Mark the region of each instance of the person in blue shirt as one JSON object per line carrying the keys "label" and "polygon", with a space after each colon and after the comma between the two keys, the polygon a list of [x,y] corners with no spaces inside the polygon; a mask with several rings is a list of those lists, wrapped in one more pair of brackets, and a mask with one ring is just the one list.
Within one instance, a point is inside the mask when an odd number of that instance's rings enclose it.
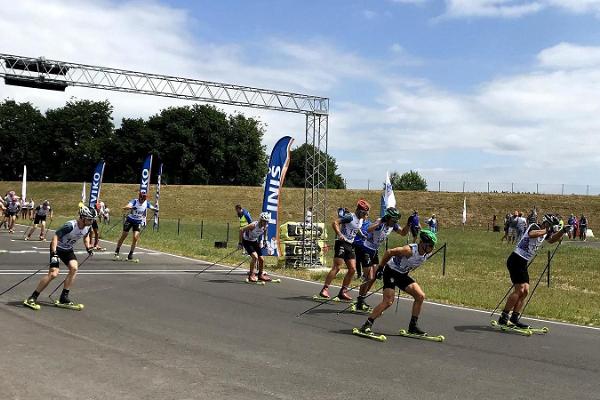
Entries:
{"label": "person in blue shirt", "polygon": [[364,248],[363,246],[364,240],[367,236],[367,229],[372,223],[369,219],[365,219],[360,229],[363,234],[357,234],[354,239],[353,245],[355,249],[356,259],[356,277],[361,279],[362,275],[363,268],[366,270],[368,267],[367,263],[364,262],[366,258],[364,252]]}
{"label": "person in blue shirt", "polygon": [[237,217],[238,215],[240,225],[239,228],[239,234],[238,249],[243,249],[243,229],[251,223],[253,222],[250,213],[239,204],[235,206]]}
{"label": "person in blue shirt", "polygon": [[436,233],[437,233],[437,228],[438,224],[435,213],[434,215],[433,213],[432,215],[428,221],[427,222],[430,231]]}
{"label": "person in blue shirt", "polygon": [[123,226],[123,231],[121,236],[117,243],[114,255],[116,259],[118,259],[121,246],[128,235],[129,231],[133,229],[133,235],[132,244],[127,259],[132,261],[133,257],[133,253],[140,236],[140,227],[145,219],[148,208],[154,211],[158,211],[158,209],[148,201],[146,192],[140,191],[137,199],[132,199],[123,209],[129,211]]}
{"label": "person in blue shirt", "polygon": [[416,243],[417,239],[419,236],[419,232],[421,228],[419,220],[419,216],[417,210],[414,210],[412,215],[409,218],[410,229],[411,235],[413,239],[413,243]]}

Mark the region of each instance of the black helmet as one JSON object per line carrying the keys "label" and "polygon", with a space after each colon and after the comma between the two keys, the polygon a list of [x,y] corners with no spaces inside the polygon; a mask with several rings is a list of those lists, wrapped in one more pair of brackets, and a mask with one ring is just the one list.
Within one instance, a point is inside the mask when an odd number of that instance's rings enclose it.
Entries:
{"label": "black helmet", "polygon": [[560,225],[560,220],[553,214],[545,214],[542,219],[542,223],[547,222],[548,222],[550,226]]}

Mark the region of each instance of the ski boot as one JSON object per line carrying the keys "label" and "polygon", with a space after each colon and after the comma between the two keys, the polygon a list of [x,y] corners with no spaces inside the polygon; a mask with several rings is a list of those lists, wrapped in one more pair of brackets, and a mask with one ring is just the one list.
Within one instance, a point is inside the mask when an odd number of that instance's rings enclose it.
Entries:
{"label": "ski boot", "polygon": [[417,325],[418,324],[410,324],[408,328],[408,333],[414,335],[422,336],[426,336],[427,334],[426,332],[421,330]]}
{"label": "ski boot", "polygon": [[323,287],[319,294],[319,297],[325,299],[329,299],[330,297],[329,290],[328,292],[328,287]]}
{"label": "ski boot", "polygon": [[498,320],[498,325],[503,326],[508,326],[509,318],[508,314],[504,312],[502,312]]}
{"label": "ski boot", "polygon": [[271,282],[272,280],[272,278],[266,273],[263,272],[258,274],[258,280],[260,281],[267,282]]}
{"label": "ski boot", "polygon": [[30,308],[34,310],[39,310],[41,307],[37,302],[35,298],[31,297],[30,297],[23,302],[23,303],[25,306]]}
{"label": "ski boot", "polygon": [[257,276],[253,273],[249,273],[248,276],[247,280],[252,283],[254,283],[258,282]]}
{"label": "ski boot", "polygon": [[371,327],[372,327],[372,323],[368,320],[358,329],[359,331],[360,332],[366,334],[371,334],[373,333]]}
{"label": "ski boot", "polygon": [[348,301],[348,302],[352,301],[352,297],[347,294],[347,288],[342,287],[339,292],[337,296],[339,300],[344,301]]}
{"label": "ski boot", "polygon": [[523,329],[529,329],[530,327],[529,325],[522,323],[519,321],[520,317],[520,313],[517,313],[513,312],[510,319],[510,323],[516,327],[516,328]]}

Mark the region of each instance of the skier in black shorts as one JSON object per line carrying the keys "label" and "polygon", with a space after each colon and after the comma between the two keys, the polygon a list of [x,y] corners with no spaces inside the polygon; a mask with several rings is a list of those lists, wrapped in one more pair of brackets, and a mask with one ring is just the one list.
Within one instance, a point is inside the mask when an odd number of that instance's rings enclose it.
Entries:
{"label": "skier in black shorts", "polygon": [[29,240],[34,232],[38,225],[40,225],[40,233],[39,240],[45,240],[46,228],[46,220],[49,215],[51,221],[53,217],[53,212],[48,200],[45,200],[42,204],[37,206],[34,213],[34,222],[32,226],[24,239],[25,240]]}
{"label": "skier in black shorts", "polygon": [[[509,272],[511,281],[514,287],[514,291],[508,296],[506,304],[498,320],[499,325],[506,326],[510,323],[520,329],[527,329],[529,326],[519,321],[520,317],[520,312],[523,306],[529,290],[529,283],[528,264],[545,240],[549,243],[553,243],[559,241],[570,228],[569,224],[559,229],[560,220],[554,214],[544,214],[541,226],[535,223],[529,225],[507,260],[507,268]],[[509,319],[509,314],[512,310],[512,313]]]}
{"label": "skier in black shorts", "polygon": [[85,247],[89,255],[93,255],[93,251],[90,244],[88,234],[91,224],[97,217],[96,210],[84,206],[80,210],[79,215],[79,219],[66,222],[61,228],[57,230],[50,244],[50,261],[48,274],[41,279],[35,291],[24,301],[24,305],[37,311],[41,307],[37,302],[38,296],[59,273],[60,260],[69,268],[69,269],[59,301],[59,305],[69,306],[73,306],[74,304],[69,297],[69,292],[77,273],[79,264],[73,250],[73,246],[79,239],[83,238]]}
{"label": "skier in black shorts", "polygon": [[388,308],[393,304],[395,295],[395,288],[397,287],[409,294],[415,299],[412,308],[412,314],[408,330],[408,334],[425,336],[427,334],[419,328],[417,324],[418,319],[425,296],[424,292],[418,284],[408,274],[417,268],[428,259],[437,242],[437,238],[436,234],[426,229],[419,231],[419,243],[413,243],[386,251],[378,266],[377,272],[377,276],[383,278],[384,285],[382,302],[374,308],[367,320],[359,330],[363,333],[372,334],[371,328],[375,320]]}

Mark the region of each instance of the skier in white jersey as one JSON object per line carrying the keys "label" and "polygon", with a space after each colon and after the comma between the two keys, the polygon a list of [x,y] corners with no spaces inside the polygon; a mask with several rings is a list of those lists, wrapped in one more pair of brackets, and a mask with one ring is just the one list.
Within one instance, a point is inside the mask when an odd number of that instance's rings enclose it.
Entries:
{"label": "skier in white jersey", "polygon": [[37,302],[38,296],[59,273],[60,260],[69,268],[69,269],[59,301],[59,305],[72,306],[74,304],[69,297],[69,292],[78,270],[78,262],[73,250],[73,247],[78,240],[82,238],[86,249],[89,255],[93,255],[93,251],[91,247],[88,234],[91,224],[97,217],[96,210],[84,206],[80,210],[79,215],[79,219],[66,222],[61,228],[57,230],[50,244],[50,261],[48,274],[41,279],[35,291],[24,301],[24,305],[37,311],[41,307]]}
{"label": "skier in white jersey", "polygon": [[[529,326],[519,321],[520,317],[520,312],[523,306],[529,290],[529,283],[528,264],[532,259],[544,241],[549,236],[548,243],[553,243],[561,239],[565,233],[571,229],[569,225],[559,228],[560,221],[554,214],[544,214],[542,221],[542,227],[535,223],[529,225],[511,254],[507,260],[507,266],[514,288],[513,292],[508,296],[506,304],[498,320],[499,325],[507,326],[509,322],[518,328],[523,329],[529,328]],[[512,310],[512,313],[509,319],[509,314]]]}
{"label": "skier in white jersey", "polygon": [[330,295],[328,290],[329,286],[339,271],[344,262],[348,269],[342,283],[342,286],[337,297],[341,300],[348,301],[353,300],[347,293],[352,278],[356,271],[356,256],[353,244],[356,234],[363,234],[360,230],[363,223],[363,219],[367,217],[370,209],[369,203],[365,199],[360,199],[357,204],[356,213],[346,213],[341,217],[336,219],[332,222],[332,226],[337,235],[334,247],[334,252],[333,265],[325,280],[324,285],[319,294],[319,298],[329,299]]}
{"label": "skier in white jersey", "polygon": [[376,318],[380,317],[383,312],[393,304],[395,295],[395,286],[406,292],[414,298],[412,309],[412,314],[408,329],[408,333],[414,335],[425,335],[427,334],[418,327],[417,323],[425,297],[424,293],[420,286],[409,275],[410,272],[416,269],[427,260],[437,242],[437,238],[436,234],[426,229],[419,231],[419,243],[413,243],[386,251],[377,269],[377,277],[382,276],[384,285],[383,296],[382,303],[378,304],[360,329],[361,333],[372,334],[371,328]]}
{"label": "skier in white jersey", "polygon": [[40,241],[45,241],[46,225],[46,220],[49,215],[51,221],[53,217],[53,212],[49,201],[45,200],[42,204],[37,206],[35,209],[35,214],[33,226],[29,230],[24,240],[29,240],[39,224],[41,229],[39,237]]}
{"label": "skier in white jersey", "polygon": [[398,223],[401,216],[396,208],[391,207],[385,210],[385,215],[377,220],[367,228],[367,239],[363,241],[361,252],[357,251],[357,255],[361,254],[362,260],[357,260],[363,264],[365,282],[360,286],[359,293],[355,307],[356,311],[367,311],[371,308],[364,300],[368,292],[371,288],[375,280],[375,271],[371,267],[379,264],[378,252],[381,245],[393,231],[403,236],[407,235],[411,226],[408,222],[402,229]]}
{"label": "skier in white jersey", "polygon": [[123,231],[121,236],[118,241],[114,255],[115,259],[119,259],[120,248],[127,236],[130,230],[133,230],[133,237],[131,247],[127,259],[132,261],[133,257],[133,253],[140,236],[140,227],[146,215],[148,208],[156,212],[158,209],[153,206],[147,199],[147,196],[145,192],[140,191],[137,199],[133,199],[122,209],[130,211],[123,225]]}
{"label": "skier in white jersey", "polygon": [[[261,253],[260,240],[262,240],[265,245],[268,225],[272,215],[268,212],[262,212],[259,216],[259,220],[251,223],[242,228],[242,244],[245,250],[251,257],[250,267],[248,275],[248,281],[251,282],[263,281],[268,282],[272,280],[263,270],[264,266],[264,259]],[[255,268],[258,263],[258,278],[255,274]]]}

